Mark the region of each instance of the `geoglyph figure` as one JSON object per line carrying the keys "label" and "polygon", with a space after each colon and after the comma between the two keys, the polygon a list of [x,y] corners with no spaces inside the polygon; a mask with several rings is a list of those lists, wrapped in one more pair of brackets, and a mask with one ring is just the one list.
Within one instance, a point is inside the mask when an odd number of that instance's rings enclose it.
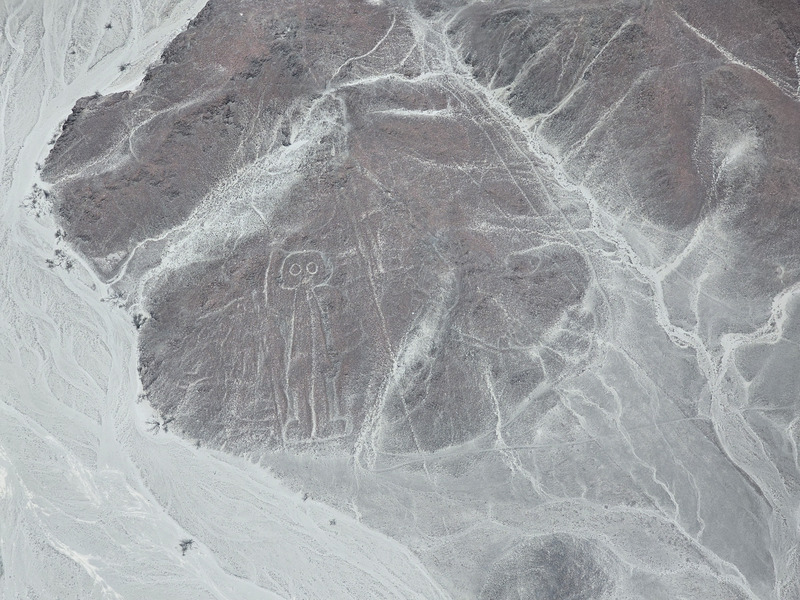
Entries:
{"label": "geoglyph figure", "polygon": [[328,283],[332,270],[322,253],[315,250],[292,251],[282,259],[276,285],[270,286],[271,279],[268,275],[265,291],[267,306],[278,316],[278,329],[283,342],[283,353],[275,359],[281,361],[283,378],[277,385],[279,398],[284,404],[284,438],[288,440],[325,438],[335,433],[331,421],[338,417],[335,405],[335,393],[330,378],[332,371],[328,355],[328,338],[325,320],[317,290]]}

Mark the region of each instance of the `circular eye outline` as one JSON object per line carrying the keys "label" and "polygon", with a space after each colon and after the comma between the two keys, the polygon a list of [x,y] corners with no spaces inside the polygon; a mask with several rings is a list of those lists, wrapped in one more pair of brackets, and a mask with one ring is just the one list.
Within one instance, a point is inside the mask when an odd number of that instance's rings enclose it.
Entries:
{"label": "circular eye outline", "polygon": [[[307,273],[312,276],[317,274],[319,271],[319,267],[316,262],[312,261],[311,261],[307,263],[305,268]],[[313,271],[312,269],[313,266]]]}
{"label": "circular eye outline", "polygon": [[292,264],[291,264],[288,270],[288,273],[293,276],[296,277],[300,275],[302,271],[302,267],[297,263],[296,262]]}

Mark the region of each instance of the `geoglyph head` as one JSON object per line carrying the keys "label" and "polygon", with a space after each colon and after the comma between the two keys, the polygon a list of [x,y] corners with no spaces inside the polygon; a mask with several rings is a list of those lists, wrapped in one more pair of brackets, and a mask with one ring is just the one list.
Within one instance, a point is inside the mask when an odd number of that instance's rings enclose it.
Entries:
{"label": "geoglyph head", "polygon": [[300,287],[311,288],[321,285],[329,279],[331,273],[322,253],[314,250],[295,251],[285,257],[281,266],[279,278],[280,286],[285,289],[296,289]]}

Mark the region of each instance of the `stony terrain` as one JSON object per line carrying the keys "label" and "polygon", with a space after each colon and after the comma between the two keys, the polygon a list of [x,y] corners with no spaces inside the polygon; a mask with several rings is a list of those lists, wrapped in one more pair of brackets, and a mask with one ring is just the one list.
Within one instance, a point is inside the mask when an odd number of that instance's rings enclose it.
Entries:
{"label": "stony terrain", "polygon": [[452,598],[754,598],[784,600],[800,597],[800,410],[797,372],[800,210],[800,10],[791,2],[728,1],[410,2],[211,1],[172,42],[134,91],[85,97],[76,104],[42,169],[60,223],[73,246],[118,293],[137,319],[140,379],[150,406],[183,437],[258,461],[288,482],[408,546]]}

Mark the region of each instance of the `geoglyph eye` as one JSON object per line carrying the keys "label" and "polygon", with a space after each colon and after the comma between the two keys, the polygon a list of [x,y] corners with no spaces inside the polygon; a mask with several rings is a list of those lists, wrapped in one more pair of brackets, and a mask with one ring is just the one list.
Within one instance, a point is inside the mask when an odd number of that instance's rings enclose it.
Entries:
{"label": "geoglyph eye", "polygon": [[315,275],[319,270],[318,264],[313,261],[311,261],[306,264],[306,272],[310,275]]}
{"label": "geoglyph eye", "polygon": [[297,276],[303,271],[298,263],[292,263],[289,268],[289,274],[296,277]]}

